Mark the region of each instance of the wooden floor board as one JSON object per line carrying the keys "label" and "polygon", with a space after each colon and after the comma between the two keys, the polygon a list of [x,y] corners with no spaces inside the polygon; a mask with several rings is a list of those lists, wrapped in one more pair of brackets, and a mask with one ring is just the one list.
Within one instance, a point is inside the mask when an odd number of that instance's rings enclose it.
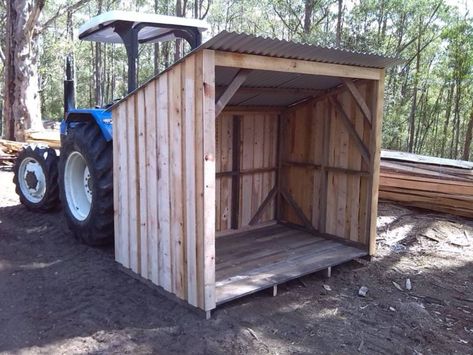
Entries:
{"label": "wooden floor board", "polygon": [[223,255],[235,253],[241,250],[246,250],[248,247],[248,241],[251,240],[253,241],[253,247],[261,248],[262,244],[269,241],[273,241],[279,238],[284,237],[292,233],[282,226],[278,226],[281,228],[268,227],[269,230],[260,230],[253,232],[247,232],[243,234],[236,236],[230,236],[218,238],[216,241],[216,248],[218,248]]}
{"label": "wooden floor board", "polygon": [[218,238],[216,246],[216,282],[217,304],[221,304],[232,300],[314,272],[346,262],[361,256],[367,255],[367,251],[332,240],[315,236],[311,233],[293,229],[287,226],[277,225],[253,231]]}

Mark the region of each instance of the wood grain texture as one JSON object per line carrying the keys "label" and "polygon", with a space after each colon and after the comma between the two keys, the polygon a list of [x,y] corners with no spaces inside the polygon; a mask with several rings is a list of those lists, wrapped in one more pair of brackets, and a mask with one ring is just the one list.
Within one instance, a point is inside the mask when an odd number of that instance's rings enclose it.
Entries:
{"label": "wood grain texture", "polygon": [[[257,111],[253,112],[247,111],[238,115],[224,111],[216,119],[216,149],[217,153],[216,160],[217,177],[216,202],[216,228],[217,232],[232,229],[231,220],[232,212],[236,212],[237,222],[234,227],[240,228],[248,225],[275,184],[277,164],[276,160],[277,136],[277,114]],[[264,223],[274,218],[275,203],[271,200],[258,222]],[[232,196],[238,197],[237,212],[232,208]],[[233,134],[238,126],[239,138]],[[237,151],[240,147],[240,155],[234,156]],[[238,177],[238,181],[234,180],[232,176]],[[232,181],[239,183],[232,186]],[[236,187],[239,191],[231,191]],[[236,121],[240,123],[235,127]]]}
{"label": "wood grain texture", "polygon": [[157,183],[158,179],[157,170],[157,148],[156,93],[156,81],[148,85],[145,90],[145,106],[146,128],[146,146],[145,163],[147,202],[146,210],[147,216],[147,241],[148,263],[148,274],[147,278],[151,279],[154,284],[159,284],[159,271],[158,267],[159,263],[158,246],[158,190]]}
{"label": "wood grain texture", "polygon": [[242,233],[237,233],[217,239],[216,285],[217,303],[221,304],[242,296],[247,295],[283,282],[339,264],[367,254],[366,251],[299,230],[280,225],[274,225]]}
{"label": "wood grain texture", "polygon": [[[374,161],[365,162],[370,155],[360,149],[360,143],[365,147],[371,146],[371,127],[349,90],[337,91],[335,100],[328,95],[325,99],[302,103],[293,107],[284,114],[286,139],[284,152],[285,158],[283,170],[284,181],[283,186],[291,195],[296,203],[310,220],[313,228],[349,240],[367,245],[369,239],[366,224],[371,217],[367,212],[371,210],[367,204],[368,192],[371,185],[371,165]],[[303,224],[296,211],[286,202],[283,211],[283,220],[293,223]],[[353,82],[365,102],[371,102],[372,97],[371,91],[367,90],[368,81]]]}
{"label": "wood grain texture", "polygon": [[215,308],[214,282],[215,198],[215,153],[214,70],[211,51],[188,58],[140,88],[113,109],[113,116],[121,121],[114,126],[115,141],[114,148],[115,211],[117,236],[116,260],[133,271],[169,292],[197,307],[208,310]]}
{"label": "wood grain texture", "polygon": [[146,185],[147,172],[146,161],[147,152],[146,139],[146,124],[147,116],[145,103],[144,90],[141,90],[136,96],[137,128],[137,150],[138,172],[139,196],[139,251],[140,272],[142,277],[149,278],[148,271],[148,234],[147,227],[148,223],[147,208],[148,206],[147,201],[149,192]]}
{"label": "wood grain texture", "polygon": [[215,289],[215,200],[215,183],[216,177],[215,160],[216,153],[215,136],[215,51],[204,50],[202,63],[203,79],[202,108],[202,136],[204,157],[203,176],[204,189],[203,193],[204,231],[204,245],[203,249],[204,253],[204,310],[210,310],[216,308]]}
{"label": "wood grain texture", "polygon": [[382,78],[378,81],[372,83],[373,88],[372,103],[372,112],[376,113],[373,115],[370,142],[370,156],[371,154],[370,167],[371,172],[370,179],[370,184],[368,192],[369,199],[368,203],[369,225],[369,238],[368,242],[370,255],[374,255],[376,251],[376,227],[379,187],[380,164],[381,144],[382,122],[384,103],[384,70],[383,73]]}
{"label": "wood grain texture", "polygon": [[269,60],[265,56],[217,51],[216,51],[215,55],[216,59],[216,65],[249,69],[269,70],[282,72],[308,74],[362,79],[379,80],[383,74],[381,70],[377,69],[357,67],[344,65],[332,64],[317,62],[312,62],[301,60],[278,58],[272,58]]}
{"label": "wood grain texture", "polygon": [[[381,70],[272,58],[263,62],[264,57],[201,50],[179,62],[134,92],[112,108],[114,120],[114,208],[116,239],[116,261],[192,305],[207,311],[214,309],[219,302],[233,298],[236,286],[238,296],[249,292],[240,289],[248,280],[255,283],[255,290],[264,287],[268,281],[281,282],[359,255],[374,252],[376,211],[379,176],[379,151],[382,110],[383,81],[372,82],[365,80],[350,81],[343,90],[335,88],[331,94],[317,99],[303,102],[285,110],[257,107],[226,108],[216,118],[215,81],[215,66],[219,65],[249,69],[259,69],[350,78],[378,79],[385,74]],[[268,230],[275,231],[279,226],[269,226],[277,219],[286,224],[295,223],[312,232],[310,238],[299,238],[306,232],[287,230],[276,237]],[[245,267],[251,267],[250,278],[233,283],[230,273],[242,271]],[[317,239],[316,230],[339,237],[337,244]],[[216,245],[217,232],[223,241],[233,228],[236,233],[230,243]],[[253,240],[250,256],[243,230],[263,239]],[[386,178],[388,196],[398,192],[391,177]],[[366,247],[362,251],[340,248],[353,242]],[[442,185],[438,196],[444,201],[448,201],[447,188]],[[231,259],[216,264],[219,249]],[[427,170],[421,179],[434,179],[435,172]],[[287,251],[282,253],[271,248],[272,242]],[[280,256],[290,256],[291,263],[280,262]],[[326,247],[314,249],[304,247],[320,243]],[[262,273],[273,272],[274,278],[266,278]],[[231,258],[241,258],[241,264],[235,265]],[[461,191],[457,185],[450,184],[450,190]],[[287,245],[279,237],[288,236]],[[467,205],[459,202],[458,207],[466,209]],[[413,185],[423,189],[417,180]],[[403,169],[416,169],[406,165]]]}
{"label": "wood grain texture", "polygon": [[124,144],[127,146],[128,172],[128,206],[125,216],[128,217],[129,233],[129,243],[130,269],[139,274],[141,265],[139,259],[140,247],[139,232],[140,234],[139,221],[139,185],[137,151],[136,140],[137,142],[137,115],[135,102],[137,97],[135,95],[125,102],[127,109],[127,123],[126,140]]}

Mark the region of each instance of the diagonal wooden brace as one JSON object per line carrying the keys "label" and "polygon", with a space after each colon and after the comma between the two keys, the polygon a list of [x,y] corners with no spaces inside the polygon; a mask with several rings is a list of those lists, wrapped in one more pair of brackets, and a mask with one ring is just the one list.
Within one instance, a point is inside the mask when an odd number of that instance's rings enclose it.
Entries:
{"label": "diagonal wooden brace", "polygon": [[257,223],[260,219],[266,209],[271,201],[275,196],[277,192],[277,186],[274,186],[270,191],[262,203],[249,223],[249,225],[253,225]]}
{"label": "diagonal wooden brace", "polygon": [[372,113],[358,88],[355,84],[352,79],[346,78],[342,78],[342,80],[350,92],[351,94],[364,116],[371,128],[372,122]]}
{"label": "diagonal wooden brace", "polygon": [[341,120],[346,129],[353,140],[365,162],[370,166],[370,154],[368,149],[365,145],[362,140],[359,136],[345,111],[339,101],[334,97],[330,95],[329,99],[331,103],[338,113]]}
{"label": "diagonal wooden brace", "polygon": [[283,188],[282,187],[280,192],[282,196],[286,201],[293,209],[296,213],[299,218],[304,224],[305,227],[309,230],[314,230],[314,227],[313,227],[311,222],[305,215],[303,211],[287,190]]}
{"label": "diagonal wooden brace", "polygon": [[245,81],[248,76],[252,70],[246,69],[241,69],[236,75],[226,89],[219,98],[216,103],[215,108],[215,114],[217,118],[236,92]]}

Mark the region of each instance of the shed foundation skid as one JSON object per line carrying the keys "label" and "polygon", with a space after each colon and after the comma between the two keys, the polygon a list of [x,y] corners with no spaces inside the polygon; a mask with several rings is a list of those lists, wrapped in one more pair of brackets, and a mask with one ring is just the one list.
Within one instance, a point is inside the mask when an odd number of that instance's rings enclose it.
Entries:
{"label": "shed foundation skid", "polygon": [[[117,262],[192,305],[208,312],[220,304],[266,288],[273,288],[273,295],[277,293],[277,284],[349,261],[375,252],[375,229],[379,172],[380,136],[383,101],[384,68],[392,59],[354,53],[335,65],[320,56],[324,49],[307,45],[305,58],[285,59],[285,48],[290,47],[297,51],[301,45],[226,33],[222,33],[138,89],[112,108],[114,124],[115,244]],[[274,46],[272,53],[246,54],[239,48],[224,47],[237,40],[251,47],[253,42]]]}

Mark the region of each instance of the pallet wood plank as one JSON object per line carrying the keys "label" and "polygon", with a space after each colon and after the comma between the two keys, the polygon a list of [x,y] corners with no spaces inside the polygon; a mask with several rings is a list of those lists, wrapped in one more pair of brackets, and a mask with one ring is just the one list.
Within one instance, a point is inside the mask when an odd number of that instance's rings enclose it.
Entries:
{"label": "pallet wood plank", "polygon": [[[323,137],[325,137],[323,141],[321,163],[323,168],[329,164],[329,160],[331,141],[331,124],[332,122],[330,113],[331,113],[330,109],[327,105],[320,102],[318,106],[320,106],[320,110],[321,118],[323,121],[323,131],[324,133]],[[326,224],[328,212],[327,200],[328,198],[328,177],[328,173],[325,169],[321,169],[321,180],[319,190],[320,199],[319,206],[320,213],[318,229],[320,232],[325,233],[327,232]]]}
{"label": "pallet wood plank", "polygon": [[[233,115],[226,115],[223,122],[222,133],[222,168],[226,170],[232,170],[233,158]],[[233,209],[231,205],[232,197],[232,178],[221,179],[222,186],[221,195],[222,206],[221,213],[221,229],[227,230],[231,228],[231,213]],[[238,211],[237,207],[236,211]]]}
{"label": "pallet wood plank", "polygon": [[146,162],[147,149],[146,142],[146,107],[144,91],[140,90],[136,95],[137,127],[137,154],[138,165],[139,197],[139,212],[140,216],[139,220],[140,238],[140,254],[139,258],[140,266],[140,272],[142,277],[148,279],[148,233],[147,226],[148,222],[147,209],[148,203],[147,205],[148,192],[146,188],[147,169]]}
{"label": "pallet wood plank", "polygon": [[361,139],[358,135],[354,127],[340,103],[337,99],[330,95],[329,99],[331,103],[339,114],[338,116],[346,129],[355,143],[361,154],[364,160],[369,164],[370,162],[370,152]]}
{"label": "pallet wood plank", "polygon": [[151,82],[145,89],[146,132],[146,178],[147,200],[147,219],[148,265],[148,277],[154,284],[159,285],[159,274],[158,267],[159,263],[158,254],[158,188],[157,183],[158,179],[157,170],[158,170],[157,163],[158,156],[157,155],[157,105],[156,82]]}
{"label": "pallet wood plank", "polygon": [[[241,169],[254,169],[254,126],[255,122],[253,114],[242,116],[241,158]],[[241,177],[240,188],[240,220],[239,227],[248,225],[251,218],[252,189],[254,176],[252,175],[245,175]]]}
{"label": "pallet wood plank", "polygon": [[[236,238],[230,236],[219,239],[217,247],[217,255],[221,258],[222,266],[216,265],[219,269],[217,281],[217,303],[221,304],[240,297],[307,274],[328,268],[367,254],[366,251],[331,240],[326,240],[315,237],[310,233],[294,230],[288,227],[282,227],[276,240],[270,233],[265,243],[265,247],[253,248],[254,242],[260,238],[249,232]],[[240,253],[234,254],[233,248],[227,248],[227,252],[219,252],[221,247],[232,239],[240,244],[240,250],[246,251],[243,261]],[[237,264],[232,266],[232,260]],[[262,258],[266,262],[260,262]]]}
{"label": "pallet wood plank", "polygon": [[184,174],[185,176],[183,188],[185,192],[185,210],[186,216],[185,220],[186,242],[187,276],[187,299],[190,304],[194,306],[198,306],[197,297],[197,276],[196,272],[197,268],[196,225],[196,202],[195,179],[195,155],[194,151],[195,143],[195,104],[194,106],[195,98],[195,57],[189,57],[184,64],[183,80],[184,88],[183,100],[184,112],[183,126],[184,134],[184,156],[185,160],[184,167]]}
{"label": "pallet wood plank", "polygon": [[159,145],[158,152],[158,180],[157,184],[158,190],[158,214],[159,218],[158,229],[159,278],[161,286],[168,292],[172,292],[172,280],[171,243],[170,236],[171,232],[170,199],[170,163],[169,140],[169,122],[168,99],[169,92],[168,87],[168,77],[169,73],[166,73],[159,78],[156,86],[157,94],[157,134]]}
{"label": "pallet wood plank", "polygon": [[203,71],[204,57],[202,52],[196,53],[195,70],[196,75],[195,82],[195,163],[196,171],[195,180],[196,202],[196,247],[197,263],[196,267],[197,297],[197,303],[199,308],[204,309],[206,300],[205,293],[205,270],[204,249],[205,245],[204,236],[204,160],[203,133],[203,121],[205,116],[203,112],[204,82]]}
{"label": "pallet wood plank", "polygon": [[127,140],[127,122],[128,118],[126,105],[121,105],[114,121],[114,141],[120,143],[114,145],[114,159],[118,159],[118,166],[114,167],[114,193],[118,195],[118,202],[114,205],[117,211],[115,218],[118,225],[115,230],[115,244],[116,260],[126,268],[130,268],[129,259],[129,242],[128,235],[129,225],[127,216],[128,200],[128,171],[127,146],[125,143]]}
{"label": "pallet wood plank", "polygon": [[203,175],[204,189],[203,207],[204,213],[204,292],[205,297],[204,302],[204,310],[210,310],[216,308],[215,291],[215,186],[216,177],[215,172],[215,71],[215,51],[203,50],[203,61],[202,65],[203,77],[202,118],[203,143],[204,159]]}
{"label": "pallet wood plank", "polygon": [[183,189],[182,162],[183,158],[182,147],[182,143],[183,133],[182,129],[181,80],[181,74],[180,67],[176,67],[170,70],[168,77],[169,101],[169,135],[170,157],[170,191],[171,213],[171,245],[173,285],[173,291],[180,299],[185,299],[185,289],[186,269],[184,253],[185,248],[184,233],[184,219],[183,204],[184,200]]}
{"label": "pallet wood plank", "polygon": [[[336,204],[336,231],[335,235],[345,238],[346,236],[346,219],[348,199],[347,178],[347,174],[339,174],[334,178],[337,179]],[[338,160],[336,166],[344,168],[348,168],[349,148],[350,139],[349,135],[345,129],[341,129],[338,133],[337,146],[336,148],[338,152],[337,158]],[[347,94],[343,93],[340,98],[340,104],[344,109],[349,108],[350,101]],[[347,116],[346,117],[353,128],[352,118]]]}
{"label": "pallet wood plank", "polygon": [[135,101],[136,97],[134,97],[127,101],[127,125],[128,159],[128,189],[130,192],[128,201],[129,231],[129,238],[130,268],[136,273],[140,274],[140,269],[139,254],[140,250],[139,243],[139,234],[140,230],[139,225],[139,183],[137,171],[138,169],[138,161],[136,156],[137,152],[137,141],[136,137],[137,133],[136,121],[137,115]]}

